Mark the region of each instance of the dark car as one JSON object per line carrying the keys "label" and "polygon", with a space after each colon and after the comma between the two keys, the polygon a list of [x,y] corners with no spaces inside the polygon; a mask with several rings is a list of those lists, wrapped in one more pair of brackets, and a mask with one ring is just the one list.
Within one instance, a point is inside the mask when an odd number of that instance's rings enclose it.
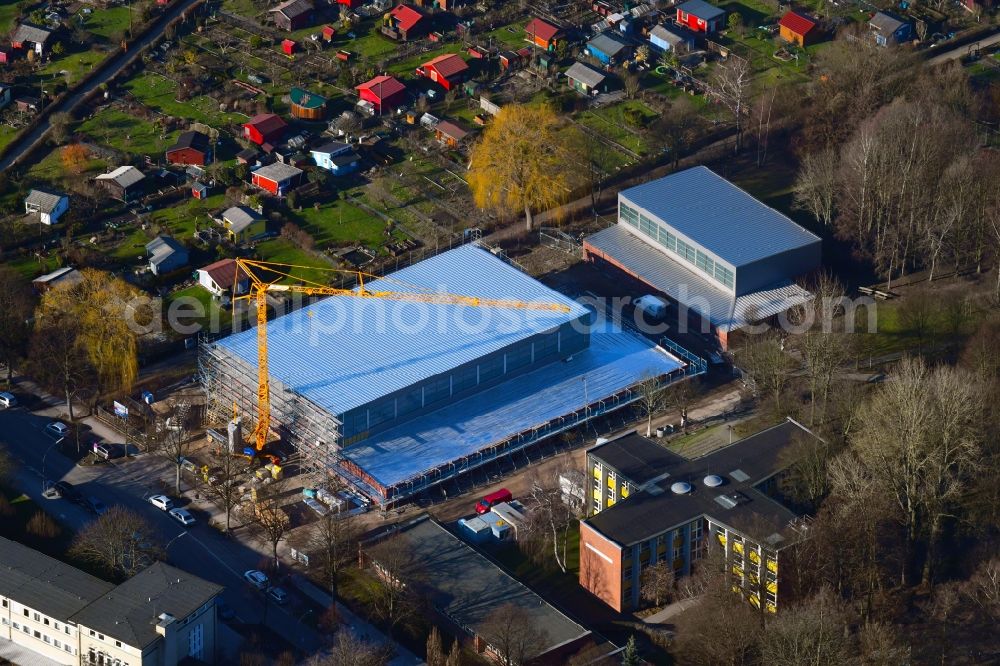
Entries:
{"label": "dark car", "polygon": [[92,496],[88,496],[85,501],[85,507],[97,516],[100,516],[107,512],[108,509],[104,502],[98,498]]}
{"label": "dark car", "polygon": [[66,481],[59,481],[53,486],[63,498],[70,500],[71,502],[78,503],[82,502],[83,498],[82,494],[70,483]]}

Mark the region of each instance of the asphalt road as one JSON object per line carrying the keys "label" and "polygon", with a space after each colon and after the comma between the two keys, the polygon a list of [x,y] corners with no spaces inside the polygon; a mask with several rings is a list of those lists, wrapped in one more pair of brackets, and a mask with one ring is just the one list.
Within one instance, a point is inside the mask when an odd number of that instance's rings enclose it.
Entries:
{"label": "asphalt road", "polygon": [[90,93],[112,79],[122,68],[138,58],[141,50],[160,37],[168,24],[200,0],[177,0],[164,14],[159,17],[153,27],[137,40],[129,44],[127,51],[103,62],[98,68],[98,72],[89,82],[70,93],[62,100],[46,110],[46,117],[36,128],[25,136],[15,141],[6,156],[0,162],[0,171],[7,169],[49,131],[51,114],[61,112],[73,112]]}
{"label": "asphalt road", "polygon": [[181,501],[180,505],[190,510],[199,523],[187,529],[143,499],[159,491],[150,485],[150,480],[158,478],[171,466],[163,460],[145,455],[113,464],[79,467],[59,452],[53,437],[43,429],[52,419],[31,412],[21,406],[0,411],[0,444],[6,448],[19,464],[14,484],[67,528],[75,531],[94,518],[90,513],[64,499],[53,500],[42,498],[43,476],[51,481],[66,480],[74,484],[84,496],[95,496],[108,505],[122,505],[137,512],[149,521],[167,549],[167,561],[188,572],[224,586],[223,599],[236,613],[239,620],[248,623],[264,622],[268,628],[307,653],[318,651],[325,645],[319,635],[300,621],[305,613],[295,595],[285,607],[265,602],[264,596],[244,581],[243,571],[262,566],[262,558],[259,553],[222,534],[205,523],[206,513]]}

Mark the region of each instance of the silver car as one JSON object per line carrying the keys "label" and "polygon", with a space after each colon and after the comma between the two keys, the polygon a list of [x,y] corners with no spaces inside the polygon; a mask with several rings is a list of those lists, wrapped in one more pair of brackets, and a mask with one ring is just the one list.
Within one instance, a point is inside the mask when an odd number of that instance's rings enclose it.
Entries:
{"label": "silver car", "polygon": [[15,396],[8,392],[0,392],[0,407],[7,408],[15,407],[18,403]]}

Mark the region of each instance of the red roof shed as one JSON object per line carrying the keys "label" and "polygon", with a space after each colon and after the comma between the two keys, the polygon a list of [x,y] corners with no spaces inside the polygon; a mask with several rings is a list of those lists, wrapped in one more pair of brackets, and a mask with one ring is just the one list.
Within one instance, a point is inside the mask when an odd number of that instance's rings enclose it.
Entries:
{"label": "red roof shed", "polygon": [[469,68],[464,59],[456,54],[446,54],[437,57],[417,68],[417,74],[425,77],[439,84],[447,90],[463,81]]}
{"label": "red roof shed", "polygon": [[282,40],[282,49],[283,53],[290,56],[294,54],[297,49],[297,44],[294,40],[288,39]]}
{"label": "red roof shed", "polygon": [[539,47],[547,50],[554,48],[557,38],[561,32],[560,28],[539,18],[534,18],[525,26],[526,40]]}
{"label": "red roof shed", "polygon": [[790,10],[779,20],[779,34],[786,41],[800,46],[804,46],[812,42],[817,32],[817,23],[812,19],[802,14]]}
{"label": "red roof shed", "polygon": [[280,139],[287,126],[284,120],[279,116],[275,114],[262,114],[252,117],[248,122],[243,124],[244,134],[245,138],[259,145],[267,143],[273,144],[277,143]]}
{"label": "red roof shed", "polygon": [[362,100],[370,101],[374,106],[376,112],[382,112],[383,107],[394,107],[400,105],[405,98],[406,88],[404,84],[394,77],[382,75],[374,78],[356,87]]}

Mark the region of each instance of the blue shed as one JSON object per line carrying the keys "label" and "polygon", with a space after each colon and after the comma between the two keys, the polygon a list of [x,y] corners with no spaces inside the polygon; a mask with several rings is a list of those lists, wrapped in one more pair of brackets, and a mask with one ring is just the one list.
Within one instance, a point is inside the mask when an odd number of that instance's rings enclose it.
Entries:
{"label": "blue shed", "polygon": [[599,61],[604,64],[615,64],[623,59],[628,55],[629,49],[629,45],[612,33],[605,32],[598,35],[588,42],[586,48],[588,53]]}

